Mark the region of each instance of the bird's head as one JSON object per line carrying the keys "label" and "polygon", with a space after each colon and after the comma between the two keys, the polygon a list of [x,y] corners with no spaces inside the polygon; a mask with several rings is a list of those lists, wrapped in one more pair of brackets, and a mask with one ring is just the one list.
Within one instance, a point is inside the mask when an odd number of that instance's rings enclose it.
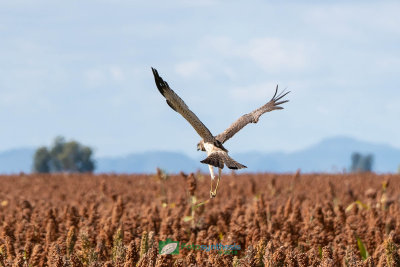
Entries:
{"label": "bird's head", "polygon": [[202,151],[206,151],[204,145],[204,140],[201,140],[197,145],[197,150],[200,151],[201,150]]}

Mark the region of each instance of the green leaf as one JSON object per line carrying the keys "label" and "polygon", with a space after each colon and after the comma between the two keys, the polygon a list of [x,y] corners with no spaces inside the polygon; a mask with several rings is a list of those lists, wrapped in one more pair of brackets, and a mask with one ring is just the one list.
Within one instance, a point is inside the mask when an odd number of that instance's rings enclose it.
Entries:
{"label": "green leaf", "polygon": [[356,200],[355,203],[360,207],[367,210],[369,209],[369,206],[363,203],[359,200]]}
{"label": "green leaf", "polygon": [[198,203],[200,204],[195,204],[193,207],[196,209],[201,206],[204,205],[210,201],[210,199],[206,200],[202,202]]}
{"label": "green leaf", "polygon": [[351,203],[345,210],[345,212],[349,212],[353,207],[355,204],[355,202]]}
{"label": "green leaf", "polygon": [[345,212],[349,212],[356,204],[360,209],[364,209],[368,210],[369,208],[370,207],[359,200],[357,200],[353,202],[345,209]]}
{"label": "green leaf", "polygon": [[356,237],[357,241],[358,249],[359,247],[360,254],[363,260],[366,260],[369,256],[369,254],[366,248],[360,238]]}
{"label": "green leaf", "polygon": [[187,222],[193,220],[193,217],[191,216],[185,216],[183,219],[184,222]]}
{"label": "green leaf", "polygon": [[220,241],[222,241],[224,237],[223,233],[221,232],[220,231],[219,236]]}
{"label": "green leaf", "polygon": [[385,191],[386,191],[388,185],[387,181],[383,181],[382,184],[382,190]]}

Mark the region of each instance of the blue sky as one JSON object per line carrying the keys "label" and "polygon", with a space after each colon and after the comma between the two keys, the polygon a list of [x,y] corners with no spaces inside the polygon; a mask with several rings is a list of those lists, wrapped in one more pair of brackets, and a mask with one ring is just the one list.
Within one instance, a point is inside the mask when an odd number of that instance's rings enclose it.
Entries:
{"label": "blue sky", "polygon": [[249,125],[225,145],[231,152],[258,151],[294,151],[311,145],[326,137],[345,135],[377,143],[385,143],[400,148],[400,9],[399,1],[251,1],[190,1],[0,1],[0,124],[0,151],[18,147],[48,145],[57,134],[93,146],[98,156],[111,156],[151,150],[171,150],[196,155],[196,143],[200,139],[187,122],[168,107],[155,87],[150,67],[156,67],[161,75],[215,135],[221,132],[240,116],[260,106],[270,99],[277,84],[292,91],[284,111],[274,111],[263,116],[257,125]]}

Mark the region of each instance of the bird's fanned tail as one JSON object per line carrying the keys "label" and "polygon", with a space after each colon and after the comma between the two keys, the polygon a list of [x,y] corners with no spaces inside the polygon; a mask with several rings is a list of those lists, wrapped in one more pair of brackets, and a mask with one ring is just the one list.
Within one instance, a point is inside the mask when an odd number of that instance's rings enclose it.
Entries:
{"label": "bird's fanned tail", "polygon": [[218,168],[223,169],[224,165],[224,164],[230,169],[238,169],[247,168],[246,166],[239,163],[230,157],[226,152],[218,151],[217,152],[213,152],[205,159],[199,162],[211,165]]}

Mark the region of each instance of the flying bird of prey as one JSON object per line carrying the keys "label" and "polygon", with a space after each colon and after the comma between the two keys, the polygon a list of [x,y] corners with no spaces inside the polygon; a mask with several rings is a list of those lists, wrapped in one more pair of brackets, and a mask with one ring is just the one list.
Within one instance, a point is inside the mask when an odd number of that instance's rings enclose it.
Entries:
{"label": "flying bird of prey", "polygon": [[[169,86],[159,75],[156,69],[152,68],[153,73],[156,85],[161,94],[165,97],[167,104],[175,111],[182,115],[191,125],[200,136],[202,138],[196,149],[207,152],[207,157],[200,163],[208,164],[211,177],[211,182],[210,199],[216,196],[221,175],[221,171],[225,165],[230,169],[237,169],[248,168],[245,166],[237,162],[228,155],[228,151],[223,145],[226,141],[232,137],[249,123],[257,123],[261,115],[274,110],[283,109],[280,105],[289,101],[289,100],[279,101],[289,93],[284,91],[278,94],[278,86],[276,87],[275,94],[269,102],[257,109],[249,113],[242,116],[223,132],[215,137],[210,131],[190,109],[185,103]],[[218,168],[218,176],[217,183],[213,191],[213,181],[215,178],[213,166]]]}

